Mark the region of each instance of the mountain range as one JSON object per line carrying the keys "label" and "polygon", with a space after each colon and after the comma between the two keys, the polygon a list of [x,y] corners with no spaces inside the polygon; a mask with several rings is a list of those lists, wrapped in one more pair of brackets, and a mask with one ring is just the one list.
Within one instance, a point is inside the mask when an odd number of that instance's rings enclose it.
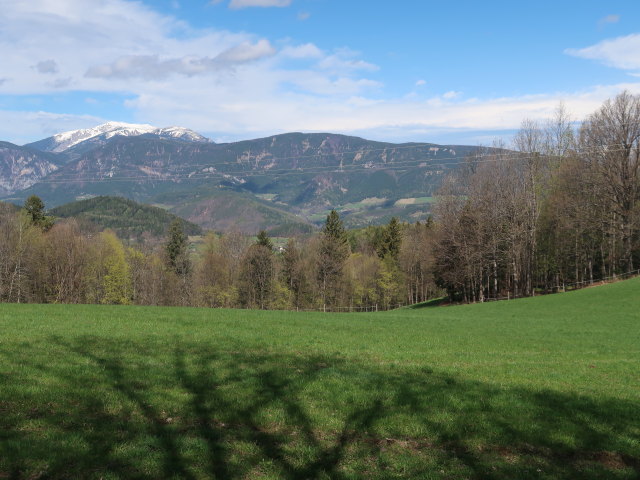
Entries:
{"label": "mountain range", "polygon": [[161,128],[112,122],[93,128],[66,132],[23,146],[0,142],[0,194],[7,200],[18,204],[31,194],[37,194],[51,207],[100,195],[116,195],[162,207],[205,228],[217,230],[237,230],[253,234],[259,227],[282,234],[309,230],[322,221],[330,209],[337,208],[349,226],[359,226],[387,221],[391,216],[413,221],[427,218],[431,200],[446,173],[475,151],[477,147],[415,143],[395,144],[330,133],[292,133],[230,143],[215,143],[193,131],[182,127]]}

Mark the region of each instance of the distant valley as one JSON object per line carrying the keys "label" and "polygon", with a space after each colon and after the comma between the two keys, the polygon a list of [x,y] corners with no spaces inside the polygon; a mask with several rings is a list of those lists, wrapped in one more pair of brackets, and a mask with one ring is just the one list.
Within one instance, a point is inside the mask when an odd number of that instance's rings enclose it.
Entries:
{"label": "distant valley", "polygon": [[469,146],[446,146],[424,143],[393,144],[328,133],[291,133],[231,143],[217,144],[186,128],[108,123],[95,128],[66,132],[23,146],[0,142],[0,193],[5,200],[20,203],[31,194],[38,194],[49,207],[102,195],[119,196],[158,206],[207,229],[251,233],[263,228],[276,235],[312,231],[332,207],[338,209],[349,227],[387,222],[393,215],[408,221],[424,220],[429,214],[432,198],[446,173],[478,148]]}

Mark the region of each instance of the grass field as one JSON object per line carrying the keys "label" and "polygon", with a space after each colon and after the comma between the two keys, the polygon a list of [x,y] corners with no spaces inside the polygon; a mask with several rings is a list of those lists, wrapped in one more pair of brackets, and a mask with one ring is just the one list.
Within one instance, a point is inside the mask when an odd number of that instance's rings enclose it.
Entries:
{"label": "grass field", "polygon": [[127,478],[144,479],[171,478],[348,479],[352,478],[629,479],[640,477],[640,278],[565,294],[489,304],[401,310],[372,314],[332,314],[136,307],[37,305],[0,305],[0,478]]}

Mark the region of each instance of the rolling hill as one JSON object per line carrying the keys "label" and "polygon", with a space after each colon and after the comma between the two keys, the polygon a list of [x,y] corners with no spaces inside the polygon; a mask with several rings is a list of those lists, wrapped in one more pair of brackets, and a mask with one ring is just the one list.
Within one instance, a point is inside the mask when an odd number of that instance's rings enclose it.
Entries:
{"label": "rolling hill", "polygon": [[140,204],[131,200],[119,197],[100,196],[70,203],[49,210],[49,214],[57,217],[66,218],[70,217],[89,222],[100,230],[107,229],[114,230],[121,239],[133,239],[140,238],[144,234],[160,237],[165,235],[171,223],[178,218],[181,222],[184,232],[189,235],[199,235],[203,233],[202,228],[195,224],[180,218],[160,208],[148,205]]}

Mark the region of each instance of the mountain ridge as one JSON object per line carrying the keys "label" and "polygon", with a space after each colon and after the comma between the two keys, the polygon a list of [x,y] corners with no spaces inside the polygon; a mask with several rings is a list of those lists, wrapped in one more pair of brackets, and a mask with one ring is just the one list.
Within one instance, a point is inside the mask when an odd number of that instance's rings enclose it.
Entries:
{"label": "mountain ridge", "polygon": [[[226,143],[192,142],[143,134],[132,136],[114,135],[98,144],[90,138],[74,145],[58,155],[62,163],[60,167],[29,187],[13,194],[13,201],[21,201],[31,194],[38,194],[51,206],[99,195],[117,195],[147,203],[159,203],[208,229],[230,224],[214,214],[224,196],[244,205],[227,211],[242,212],[249,221],[240,223],[246,231],[255,226],[275,226],[266,218],[275,218],[264,207],[274,207],[279,213],[296,217],[293,223],[304,222],[318,223],[327,210],[335,208],[345,214],[347,223],[352,226],[362,226],[395,216],[408,221],[424,220],[430,213],[431,197],[435,194],[447,172],[456,168],[467,156],[476,153],[479,147],[414,142],[398,144],[370,140],[341,134],[292,132],[272,136]],[[205,212],[213,212],[208,220]]]}

